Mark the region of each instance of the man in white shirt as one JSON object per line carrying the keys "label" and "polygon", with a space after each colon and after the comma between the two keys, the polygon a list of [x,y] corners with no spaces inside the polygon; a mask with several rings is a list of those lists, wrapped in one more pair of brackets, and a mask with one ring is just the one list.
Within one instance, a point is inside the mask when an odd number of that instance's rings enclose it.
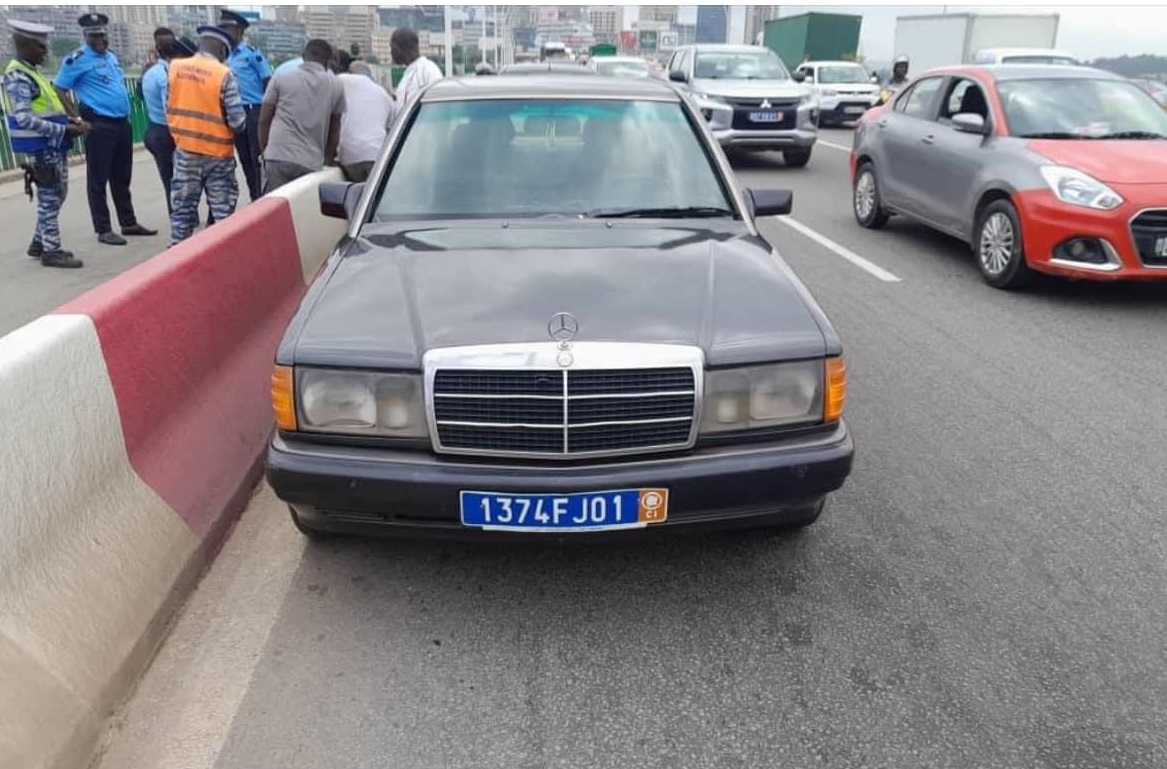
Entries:
{"label": "man in white shirt", "polygon": [[358,61],[351,64],[348,71],[337,76],[344,88],[346,110],[342,116],[339,147],[339,162],[347,178],[354,182],[365,182],[380,152],[396,112],[394,102],[385,89],[372,79],[372,71],[366,63]]}
{"label": "man in white shirt", "polygon": [[398,114],[405,114],[413,100],[423,88],[443,78],[441,70],[436,64],[420,54],[419,40],[416,32],[408,28],[398,27],[391,35],[391,54],[395,64],[407,67],[397,88],[397,106]]}

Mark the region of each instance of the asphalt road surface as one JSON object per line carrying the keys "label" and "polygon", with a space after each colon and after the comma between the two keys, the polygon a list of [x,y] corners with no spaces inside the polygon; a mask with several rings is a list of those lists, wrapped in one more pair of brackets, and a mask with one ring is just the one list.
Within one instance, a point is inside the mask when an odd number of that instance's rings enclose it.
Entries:
{"label": "asphalt road surface", "polygon": [[[128,237],[126,246],[117,247],[100,244],[93,229],[86,197],[86,173],[84,164],[70,167],[69,193],[60,218],[63,246],[86,264],[83,268],[70,270],[46,268],[25,254],[35,229],[36,205],[25,196],[22,181],[9,179],[0,184],[0,254],[0,337],[167,248],[170,231],[163,188],[151,155],[143,150],[135,152],[131,191],[136,214],[142,224],[158,231],[158,235],[149,237]],[[109,203],[115,229],[118,233],[116,213],[110,196]],[[206,202],[201,207],[205,220]]]}
{"label": "asphalt road surface", "polygon": [[[764,222],[764,230],[817,296],[843,336],[850,375],[847,416],[859,446],[854,473],[818,525],[795,537],[743,534],[595,548],[515,547],[346,542],[306,547],[268,490],[261,490],[117,727],[103,767],[251,769],[609,767],[861,767],[875,769],[1148,769],[1167,766],[1167,585],[1164,367],[1167,287],[1045,284],[1025,294],[1001,293],[982,284],[966,247],[897,220],[879,234],[859,230],[850,213],[845,151],[823,144],[806,169],[785,170],[779,157],[744,160],[739,171],[748,185],[793,187],[794,217]],[[849,134],[829,130],[823,138],[845,148]]]}

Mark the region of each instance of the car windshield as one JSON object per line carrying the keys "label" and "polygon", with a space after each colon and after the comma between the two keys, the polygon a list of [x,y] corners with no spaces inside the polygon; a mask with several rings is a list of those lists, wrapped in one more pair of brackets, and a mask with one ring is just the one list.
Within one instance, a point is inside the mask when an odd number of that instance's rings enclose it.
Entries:
{"label": "car windshield", "polygon": [[492,99],[423,103],[407,131],[379,197],[375,218],[380,221],[483,217],[626,215],[631,211],[664,210],[664,215],[723,215],[734,209],[720,175],[680,102],[556,99]]}
{"label": "car windshield", "polygon": [[1117,80],[1080,78],[1044,78],[999,81],[998,90],[1011,135],[1031,138],[1074,139],[1126,138],[1167,138],[1167,112],[1148,94],[1133,83]]}
{"label": "car windshield", "polygon": [[617,76],[648,77],[649,71],[647,64],[641,62],[629,61],[596,61],[596,69],[600,74]]}
{"label": "car windshield", "polygon": [[694,78],[712,79],[751,80],[757,79],[772,80],[790,80],[790,74],[779,57],[767,48],[759,51],[711,52],[701,52],[696,55]]}
{"label": "car windshield", "polygon": [[819,66],[818,71],[817,82],[821,84],[870,84],[870,75],[862,66],[832,65],[830,66]]}
{"label": "car windshield", "polygon": [[1070,57],[1059,56],[1055,55],[1033,54],[1035,55],[1008,55],[1002,57],[1001,63],[1013,65],[1022,64],[1057,65],[1078,65],[1077,61]]}

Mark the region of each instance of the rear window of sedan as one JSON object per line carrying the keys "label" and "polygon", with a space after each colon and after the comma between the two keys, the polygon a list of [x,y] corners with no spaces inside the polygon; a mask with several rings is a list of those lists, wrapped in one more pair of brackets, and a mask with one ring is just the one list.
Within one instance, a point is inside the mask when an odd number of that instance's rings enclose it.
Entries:
{"label": "rear window of sedan", "polygon": [[492,99],[422,103],[392,162],[376,206],[376,221],[454,218],[500,218],[554,215],[581,216],[591,211],[616,208],[703,207],[733,209],[733,203],[697,129],[678,101],[556,99]]}

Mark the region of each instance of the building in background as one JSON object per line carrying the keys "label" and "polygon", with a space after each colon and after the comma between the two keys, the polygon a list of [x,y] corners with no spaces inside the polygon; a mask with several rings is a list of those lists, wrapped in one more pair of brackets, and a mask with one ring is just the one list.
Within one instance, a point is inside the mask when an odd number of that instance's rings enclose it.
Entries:
{"label": "building in background", "polygon": [[261,50],[274,66],[286,60],[299,57],[307,40],[306,26],[300,23],[265,19],[254,24],[247,30],[247,36],[250,42]]}
{"label": "building in background", "polygon": [[373,33],[378,17],[376,6],[305,6],[300,13],[307,38],[321,38],[348,51],[352,44],[358,45],[363,53],[371,50]]}
{"label": "building in background", "polygon": [[642,5],[638,7],[637,29],[661,29],[661,26],[647,26],[650,22],[656,25],[664,24],[664,30],[676,25],[679,12],[679,6],[653,5]]}
{"label": "building in background", "polygon": [[744,42],[751,44],[761,44],[766,22],[773,19],[777,19],[779,15],[779,6],[747,6],[746,11],[746,18]]}
{"label": "building in background", "polygon": [[587,10],[587,21],[591,25],[594,36],[597,42],[612,44],[619,44],[620,34],[623,28],[624,12],[624,6],[589,6]]}
{"label": "building in background", "polygon": [[377,15],[380,26],[391,30],[400,27],[407,27],[419,33],[424,30],[435,33],[444,33],[444,6],[438,5],[414,5],[377,9]]}
{"label": "building in background", "polygon": [[699,44],[721,44],[727,42],[729,25],[730,6],[722,5],[702,5],[697,8],[695,31],[695,42]]}

